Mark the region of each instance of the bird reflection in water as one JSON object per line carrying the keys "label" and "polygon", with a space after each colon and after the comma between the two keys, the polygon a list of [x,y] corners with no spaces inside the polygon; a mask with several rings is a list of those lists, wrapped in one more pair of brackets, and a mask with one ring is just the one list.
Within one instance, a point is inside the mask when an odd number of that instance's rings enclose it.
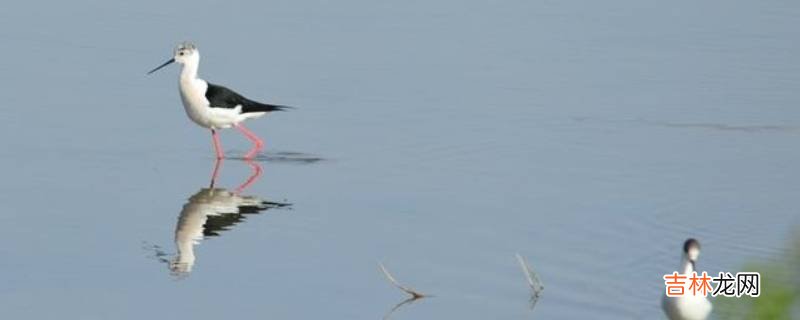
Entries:
{"label": "bird reflection in water", "polygon": [[156,252],[156,259],[168,264],[171,274],[178,278],[183,278],[189,275],[196,261],[194,247],[204,239],[217,236],[224,231],[229,230],[237,224],[244,221],[247,215],[257,214],[269,209],[287,207],[292,204],[268,201],[256,196],[241,194],[249,187],[258,180],[262,172],[260,165],[252,161],[245,161],[252,169],[252,175],[233,191],[215,186],[216,182],[223,160],[216,160],[209,188],[202,188],[190,197],[180,212],[175,230],[175,244],[178,251],[172,259],[167,259],[165,254],[158,246],[153,246]]}

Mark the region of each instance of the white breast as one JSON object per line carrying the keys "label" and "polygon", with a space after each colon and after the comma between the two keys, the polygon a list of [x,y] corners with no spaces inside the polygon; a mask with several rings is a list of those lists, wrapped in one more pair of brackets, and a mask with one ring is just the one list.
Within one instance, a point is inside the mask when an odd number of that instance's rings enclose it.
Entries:
{"label": "white breast", "polygon": [[199,125],[206,128],[213,128],[209,113],[209,102],[205,97],[205,93],[207,88],[207,84],[204,80],[195,78],[193,79],[188,79],[182,76],[179,81],[179,91],[186,112],[190,119]]}
{"label": "white breast", "polygon": [[669,297],[663,296],[662,301],[662,307],[669,319],[674,320],[703,320],[707,318],[712,309],[712,303],[703,296],[697,296],[687,295],[689,296],[675,297]]}
{"label": "white breast", "polygon": [[241,106],[232,109],[228,108],[211,108],[205,95],[208,85],[206,81],[198,78],[188,78],[181,77],[179,83],[181,97],[186,112],[190,119],[202,127],[212,129],[219,129],[228,128],[246,119],[261,115],[261,113],[241,114]]}

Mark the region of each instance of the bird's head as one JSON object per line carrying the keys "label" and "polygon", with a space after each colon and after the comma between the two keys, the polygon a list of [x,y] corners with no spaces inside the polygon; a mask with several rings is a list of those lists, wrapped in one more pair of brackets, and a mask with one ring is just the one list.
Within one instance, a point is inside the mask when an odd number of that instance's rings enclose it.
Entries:
{"label": "bird's head", "polygon": [[174,55],[173,59],[178,63],[183,64],[191,63],[199,61],[199,53],[196,46],[190,42],[184,42],[175,47]]}
{"label": "bird's head", "polygon": [[199,52],[194,44],[190,42],[183,42],[176,46],[173,57],[161,65],[148,72],[148,74],[151,74],[170,64],[176,62],[182,65],[187,65],[187,64],[196,66],[199,62]]}
{"label": "bird's head", "polygon": [[700,246],[699,241],[693,238],[690,238],[685,241],[683,248],[685,258],[693,264],[695,263],[699,256],[700,250]]}

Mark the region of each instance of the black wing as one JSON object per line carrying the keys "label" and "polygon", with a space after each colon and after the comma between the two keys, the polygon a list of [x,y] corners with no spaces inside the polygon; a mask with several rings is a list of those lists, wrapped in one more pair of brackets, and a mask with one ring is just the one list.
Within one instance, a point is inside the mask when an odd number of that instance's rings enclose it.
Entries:
{"label": "black wing", "polygon": [[206,98],[210,103],[210,107],[215,108],[224,108],[233,109],[240,105],[242,106],[242,113],[259,112],[283,111],[292,107],[279,105],[265,104],[250,100],[235,92],[223,86],[208,83],[208,87],[205,94]]}
{"label": "black wing", "polygon": [[235,225],[245,220],[247,214],[258,214],[266,210],[277,208],[289,207],[292,204],[286,203],[271,202],[265,201],[258,205],[252,205],[238,206],[239,212],[237,213],[221,213],[218,215],[209,215],[203,227],[203,233],[205,237],[219,236],[221,232],[226,231],[233,227]]}

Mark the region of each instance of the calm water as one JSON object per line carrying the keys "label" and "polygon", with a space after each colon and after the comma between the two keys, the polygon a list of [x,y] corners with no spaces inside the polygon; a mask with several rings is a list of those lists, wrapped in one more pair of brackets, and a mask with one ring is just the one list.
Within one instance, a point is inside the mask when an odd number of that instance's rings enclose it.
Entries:
{"label": "calm water", "polygon": [[[382,276],[377,263],[382,260],[400,281],[437,296],[398,308],[392,319],[481,319],[660,318],[661,276],[677,267],[682,240],[692,235],[704,244],[698,267],[711,272],[740,270],[751,261],[781,261],[800,229],[798,187],[800,93],[800,4],[793,1],[756,2],[732,1],[648,3],[641,1],[509,1],[501,4],[475,1],[284,1],[231,5],[224,1],[47,2],[13,1],[0,10],[0,77],[4,101],[0,226],[0,308],[6,318],[101,319],[181,318],[378,319],[406,297]],[[173,45],[187,39],[196,41],[203,56],[200,75],[256,99],[299,107],[249,123],[266,140],[268,151],[258,164],[264,173],[241,194],[289,206],[270,208],[250,203],[246,214],[216,216],[204,239],[195,242],[204,215],[230,211],[232,192],[253,174],[251,165],[234,159],[223,162],[215,190],[206,190],[214,165],[209,133],[187,121],[177,94],[177,66],[147,77],[143,74],[170,56]],[[533,310],[528,307],[528,289],[513,254],[524,254],[544,282],[545,291]],[[246,152],[248,141],[232,130],[221,135],[230,156]]]}

